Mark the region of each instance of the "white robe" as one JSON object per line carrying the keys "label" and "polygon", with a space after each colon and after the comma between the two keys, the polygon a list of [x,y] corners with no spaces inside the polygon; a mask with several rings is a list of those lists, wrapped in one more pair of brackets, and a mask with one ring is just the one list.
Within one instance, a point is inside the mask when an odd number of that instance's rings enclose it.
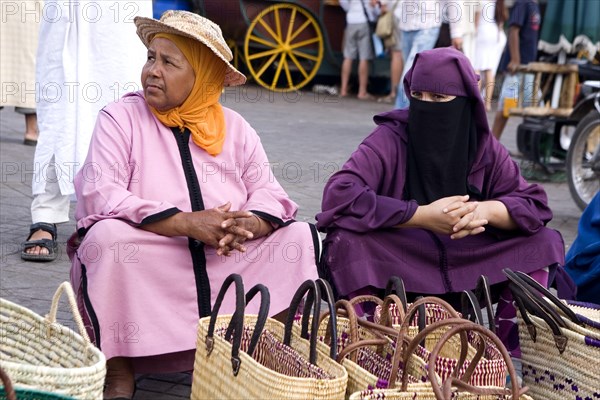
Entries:
{"label": "white robe", "polygon": [[59,187],[62,195],[74,194],[73,178],[85,159],[98,112],[108,103],[117,100],[125,93],[140,89],[141,70],[145,61],[146,49],[138,37],[133,19],[136,16],[152,17],[152,0],[133,1],[129,0],[101,1],[79,0],[46,0],[42,11],[36,73],[38,102],[37,109],[40,134],[34,160],[34,173],[32,189],[34,195],[44,193],[48,166],[54,156]]}

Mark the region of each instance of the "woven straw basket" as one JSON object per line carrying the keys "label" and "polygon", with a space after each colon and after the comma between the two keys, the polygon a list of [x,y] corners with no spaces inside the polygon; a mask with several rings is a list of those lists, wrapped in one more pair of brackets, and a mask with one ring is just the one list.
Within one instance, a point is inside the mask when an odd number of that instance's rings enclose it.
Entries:
{"label": "woven straw basket", "polygon": [[[375,320],[386,324],[390,324],[397,329],[404,329],[408,338],[413,338],[420,332],[415,320],[421,310],[424,310],[424,326],[428,326],[437,322],[452,318],[460,318],[461,314],[455,311],[446,301],[433,297],[427,297],[407,306],[410,314],[405,316],[402,308],[396,303],[382,304],[376,308]],[[495,387],[503,385],[506,377],[506,365],[497,347],[488,345],[483,359],[479,361],[471,377],[470,384],[478,386],[491,386]],[[446,379],[456,365],[461,349],[460,340],[456,336],[449,339],[445,346],[441,350],[440,355],[435,362],[435,369],[442,379]],[[437,344],[444,333],[446,329],[437,329],[425,337],[423,346],[417,346],[416,354],[425,362],[429,362],[431,350]],[[467,351],[469,358],[473,357],[476,351],[475,346],[475,337],[469,336]],[[468,360],[459,372],[459,376],[463,374],[469,366]]]}
{"label": "woven straw basket", "polygon": [[[387,388],[390,384],[392,369],[392,360],[396,351],[401,351],[392,339],[386,339],[384,335],[393,335],[397,333],[393,330],[387,330],[374,324],[370,324],[357,318],[351,303],[345,300],[339,300],[336,304],[336,309],[344,311],[345,316],[338,313],[336,317],[337,335],[337,353],[344,354],[343,358],[338,358],[339,363],[348,371],[348,383],[346,393],[346,398],[350,397],[353,393],[371,388]],[[409,387],[417,387],[427,378],[427,369],[424,361],[413,355],[413,361],[410,365],[409,376]],[[318,337],[319,341],[318,346],[319,351],[326,355],[331,348],[326,343],[330,343],[329,324],[330,312],[323,315],[319,324]],[[357,351],[348,354],[346,349],[350,349],[353,346]],[[383,344],[376,344],[379,340]]]}
{"label": "woven straw basket", "polygon": [[[533,400],[527,395],[523,394],[526,389],[521,389],[516,378],[516,372],[506,349],[495,335],[481,325],[455,318],[437,322],[425,328],[423,334],[430,330],[439,330],[437,326],[448,325],[449,327],[442,336],[432,351],[431,356],[433,360],[437,358],[445,342],[457,334],[469,332],[477,334],[482,342],[497,346],[508,368],[508,372],[511,377],[511,388],[488,386],[471,386],[456,378],[445,379],[443,384],[436,378],[434,369],[429,369],[429,380],[428,385],[407,386],[404,378],[401,387],[396,389],[384,389],[366,390],[354,393],[349,399],[354,400],[373,400],[377,399],[414,400],[448,400],[452,399],[465,400]],[[412,339],[406,351],[409,355],[417,346],[420,341],[421,333],[416,338]]]}
{"label": "woven straw basket", "polygon": [[11,380],[2,368],[0,368],[0,379],[2,384],[0,387],[0,400],[72,400],[74,398],[52,393],[38,390],[24,389],[17,387],[13,387]]}
{"label": "woven straw basket", "polygon": [[[197,344],[192,383],[192,399],[215,399],[220,398],[243,399],[291,399],[340,400],[344,398],[348,377],[345,369],[334,360],[320,353],[316,348],[316,340],[310,341],[300,337],[292,328],[292,319],[285,325],[271,318],[267,318],[268,306],[263,307],[269,291],[264,288],[261,292],[261,309],[258,315],[244,315],[245,303],[240,275],[232,275],[226,279],[216,300],[211,316],[200,319],[198,329]],[[236,289],[236,312],[232,315],[217,315],[225,290],[235,279]],[[298,292],[307,284],[314,285],[314,281],[306,281]],[[233,339],[228,337],[233,331]],[[319,303],[321,299],[316,299],[315,304]],[[256,287],[249,291],[248,297]]]}
{"label": "woven straw basket", "polygon": [[[68,282],[64,282],[58,288],[53,298],[49,314],[45,318],[24,307],[0,298],[0,363],[15,385],[23,389],[39,390],[84,399],[101,399],[106,371],[106,361],[102,352],[91,344],[78,310],[73,290]],[[62,293],[66,293],[74,320],[78,327],[79,334],[55,321],[60,298]]]}
{"label": "woven straw basket", "polygon": [[[510,287],[519,309],[517,315],[520,347],[522,355],[522,366],[523,382],[530,387],[530,393],[534,398],[546,400],[581,399],[595,399],[600,398],[600,332],[595,326],[590,327],[571,311],[563,309],[564,313],[558,311],[558,299],[541,298],[535,294],[540,289],[521,274],[504,270],[510,280]],[[584,319],[591,323],[595,321]]]}

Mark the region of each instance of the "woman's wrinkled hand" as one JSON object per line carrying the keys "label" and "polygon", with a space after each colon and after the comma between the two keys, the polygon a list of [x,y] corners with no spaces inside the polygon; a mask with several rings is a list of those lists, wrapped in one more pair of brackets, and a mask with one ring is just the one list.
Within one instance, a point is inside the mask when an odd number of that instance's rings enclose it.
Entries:
{"label": "woman's wrinkled hand", "polygon": [[252,238],[252,233],[236,225],[231,225],[230,221],[240,219],[247,219],[254,215],[248,211],[230,211],[231,205],[229,202],[220,206],[211,209],[189,213],[188,220],[188,228],[189,232],[188,236],[200,241],[213,248],[217,249],[217,254],[228,254],[232,250],[246,251],[241,243],[247,238]]}

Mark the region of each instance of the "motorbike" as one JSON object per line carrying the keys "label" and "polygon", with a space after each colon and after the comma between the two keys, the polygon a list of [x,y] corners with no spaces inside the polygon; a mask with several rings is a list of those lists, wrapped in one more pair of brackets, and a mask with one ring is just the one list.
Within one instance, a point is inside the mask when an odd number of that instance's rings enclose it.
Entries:
{"label": "motorbike", "polygon": [[[566,176],[572,198],[582,211],[600,189],[600,81],[588,81],[583,83],[582,90],[584,96],[576,105],[570,118],[578,121],[567,151],[566,162]],[[585,95],[586,89],[593,92]]]}
{"label": "motorbike", "polygon": [[517,145],[520,152],[524,155],[525,159],[532,162],[542,170],[546,176],[555,176],[556,172],[564,173],[572,197],[577,206],[582,210],[586,207],[594,196],[600,189],[600,66],[591,64],[581,64],[578,73],[581,84],[579,94],[576,99],[569,117],[526,117],[517,130]]}

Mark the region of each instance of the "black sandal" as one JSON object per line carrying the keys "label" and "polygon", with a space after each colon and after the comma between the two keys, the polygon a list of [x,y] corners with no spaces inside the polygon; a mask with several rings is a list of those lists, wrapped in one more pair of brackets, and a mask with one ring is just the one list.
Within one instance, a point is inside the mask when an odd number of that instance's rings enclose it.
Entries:
{"label": "black sandal", "polygon": [[[43,222],[35,223],[30,226],[30,233],[26,241],[21,244],[22,249],[21,254],[21,259],[28,261],[52,261],[57,258],[58,250],[56,225]],[[52,239],[47,239],[29,240],[38,229],[49,233],[52,235]],[[30,254],[26,252],[26,250],[37,246],[48,249],[49,254]]]}

